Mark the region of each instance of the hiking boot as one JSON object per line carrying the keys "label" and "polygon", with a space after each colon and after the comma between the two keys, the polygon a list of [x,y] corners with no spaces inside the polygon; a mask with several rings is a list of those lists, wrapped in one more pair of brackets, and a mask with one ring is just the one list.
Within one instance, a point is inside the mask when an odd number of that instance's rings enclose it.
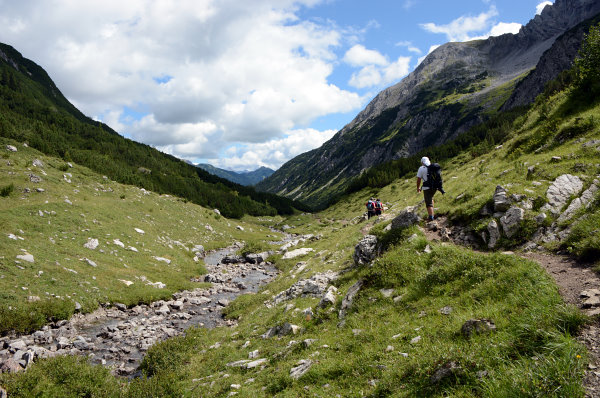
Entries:
{"label": "hiking boot", "polygon": [[428,221],[434,221],[434,216],[428,216]]}

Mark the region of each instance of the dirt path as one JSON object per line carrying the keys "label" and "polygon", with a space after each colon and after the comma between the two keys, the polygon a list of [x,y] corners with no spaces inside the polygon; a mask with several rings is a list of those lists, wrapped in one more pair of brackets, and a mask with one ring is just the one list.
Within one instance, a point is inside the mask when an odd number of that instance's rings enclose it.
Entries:
{"label": "dirt path", "polygon": [[[578,341],[585,345],[589,354],[589,362],[584,379],[584,386],[586,390],[586,398],[600,397],[600,316],[600,277],[586,265],[578,263],[575,259],[566,256],[537,252],[515,253],[520,256],[537,262],[553,277],[559,287],[559,291],[565,302],[577,306],[584,313],[591,316],[590,321],[580,332],[577,337]],[[444,235],[453,240],[455,233],[446,234],[450,229],[447,221],[443,216],[436,220],[437,228],[424,228],[423,230],[428,240],[443,240]]]}

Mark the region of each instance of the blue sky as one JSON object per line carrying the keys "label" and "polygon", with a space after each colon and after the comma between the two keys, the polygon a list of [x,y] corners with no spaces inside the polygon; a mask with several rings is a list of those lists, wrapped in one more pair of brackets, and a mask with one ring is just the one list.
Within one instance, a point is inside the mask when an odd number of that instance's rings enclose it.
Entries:
{"label": "blue sky", "polygon": [[235,170],[248,170],[264,166],[276,168],[294,156],[319,146],[354,118],[379,91],[400,81],[435,47],[449,41],[463,41],[516,31],[551,2],[539,0],[305,0],[255,0],[247,2],[235,0],[87,0],[82,2],[33,0],[24,1],[0,0],[0,41],[9,44],[46,69],[62,92],[84,113],[108,124],[121,134],[187,160],[211,163],[219,167]]}

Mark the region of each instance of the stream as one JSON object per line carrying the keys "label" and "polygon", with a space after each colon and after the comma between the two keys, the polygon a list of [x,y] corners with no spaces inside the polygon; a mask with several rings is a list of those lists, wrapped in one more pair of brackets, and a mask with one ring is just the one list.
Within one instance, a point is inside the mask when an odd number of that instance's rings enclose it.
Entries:
{"label": "stream", "polygon": [[236,322],[224,320],[220,310],[238,296],[250,292],[257,292],[259,287],[276,276],[276,268],[258,258],[248,259],[261,264],[253,264],[232,255],[236,248],[226,248],[207,253],[204,259],[208,273],[199,282],[211,282],[211,287],[178,292],[168,301],[163,300],[130,308],[122,304],[99,308],[92,313],[75,315],[68,321],[59,321],[29,335],[0,338],[0,371],[16,372],[27,368],[35,358],[52,357],[58,355],[86,355],[93,364],[100,364],[111,368],[114,374],[131,377],[138,375],[138,367],[148,349],[154,344],[168,338],[184,334],[185,330],[194,326],[210,328],[225,325],[231,326]]}

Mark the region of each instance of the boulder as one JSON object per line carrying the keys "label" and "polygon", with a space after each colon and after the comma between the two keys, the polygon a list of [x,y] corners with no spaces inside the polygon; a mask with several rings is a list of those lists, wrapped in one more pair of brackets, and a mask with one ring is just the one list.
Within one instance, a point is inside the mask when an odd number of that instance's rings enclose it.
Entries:
{"label": "boulder", "polygon": [[514,206],[508,209],[505,214],[500,220],[503,230],[505,234],[508,238],[512,237],[519,229],[522,222],[524,218],[524,210],[518,207]]}
{"label": "boulder", "polygon": [[488,333],[496,330],[496,327],[493,321],[489,319],[471,319],[466,321],[461,328],[461,333],[464,337],[469,338],[474,334],[472,333],[481,334]]}
{"label": "boulder", "polygon": [[376,235],[367,235],[361,239],[357,245],[355,246],[355,250],[353,255],[354,263],[357,265],[370,263],[371,261],[375,259],[378,253],[377,246],[378,241]]}
{"label": "boulder", "polygon": [[494,212],[504,212],[509,209],[511,204],[509,198],[507,197],[507,193],[505,188],[499,185],[496,188],[493,198],[494,204]]}
{"label": "boulder", "polygon": [[583,187],[583,184],[579,177],[567,174],[558,177],[551,185],[548,189],[546,194],[548,202],[541,210],[549,210],[554,214],[558,215],[569,199],[570,197],[579,193]]}
{"label": "boulder", "polygon": [[6,150],[12,152],[17,152],[17,148],[15,146],[11,145],[6,145]]}
{"label": "boulder", "polygon": [[0,373],[16,373],[22,371],[23,369],[19,364],[17,361],[12,358],[9,358],[0,364]]}
{"label": "boulder", "polygon": [[28,253],[22,255],[18,255],[15,257],[19,260],[25,261],[30,263],[34,263],[34,256]]}
{"label": "boulder", "polygon": [[580,197],[575,199],[571,202],[567,208],[560,216],[557,221],[560,223],[569,219],[573,217],[577,211],[583,208],[587,208],[591,203],[599,189],[600,182],[596,179],[588,189],[584,191]]}
{"label": "boulder", "polygon": [[409,207],[398,214],[392,221],[391,225],[392,229],[401,228],[407,228],[418,223],[420,221],[420,217],[418,215],[414,210],[415,209]]}
{"label": "boulder", "polygon": [[487,229],[489,235],[488,244],[488,248],[493,249],[495,248],[497,242],[500,238],[500,230],[496,220],[492,219],[488,224]]}

